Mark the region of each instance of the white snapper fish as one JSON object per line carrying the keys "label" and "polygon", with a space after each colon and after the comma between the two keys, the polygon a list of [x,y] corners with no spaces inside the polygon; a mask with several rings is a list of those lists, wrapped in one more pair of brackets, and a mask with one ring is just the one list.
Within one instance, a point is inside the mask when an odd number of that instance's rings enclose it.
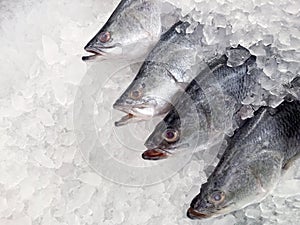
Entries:
{"label": "white snapper fish", "polygon": [[258,110],[253,118],[247,120],[243,126],[237,130],[234,136],[229,140],[229,144],[215,169],[208,179],[206,183],[202,184],[200,192],[192,201],[189,209],[187,213],[188,217],[194,219],[199,219],[217,216],[241,209],[251,204],[260,202],[272,191],[280,179],[283,170],[288,168],[293,161],[299,156],[300,150],[300,101],[294,101],[292,102],[284,102],[276,108],[263,107]]}
{"label": "white snapper fish", "polygon": [[206,144],[216,135],[232,133],[235,129],[241,125],[243,121],[240,119],[239,112],[242,106],[242,101],[249,96],[258,84],[257,79],[258,75],[261,75],[261,70],[256,67],[256,56],[250,56],[242,65],[234,67],[230,67],[226,65],[222,65],[211,73],[204,75],[202,71],[188,86],[182,96],[177,98],[174,105],[170,111],[160,123],[156,127],[145,143],[147,150],[141,156],[147,160],[155,160],[164,159],[171,155],[177,154],[184,151],[193,151],[192,146],[205,149]]}
{"label": "white snapper fish", "polygon": [[[116,122],[116,126],[126,125],[125,124],[139,121],[148,120],[153,117],[165,114],[171,109],[171,103],[176,94],[184,89],[200,71],[204,69],[213,70],[219,66],[226,62],[226,57],[221,57],[216,53],[204,53],[204,47],[202,46],[203,28],[202,24],[179,21],[170,28],[167,32],[163,34],[159,41],[148,55],[135,78],[119,99],[117,99],[113,106],[116,109],[125,112],[127,115],[123,117],[120,121]],[[205,63],[203,59],[204,54],[208,58]]]}
{"label": "white snapper fish", "polygon": [[84,49],[88,52],[93,53],[92,55],[82,57],[83,61],[94,59],[99,56],[104,57],[117,57],[121,58],[124,57],[129,58],[138,55],[142,52],[145,53],[158,41],[162,31],[161,14],[158,0],[122,0],[112,14],[108,20],[98,33],[88,42]]}

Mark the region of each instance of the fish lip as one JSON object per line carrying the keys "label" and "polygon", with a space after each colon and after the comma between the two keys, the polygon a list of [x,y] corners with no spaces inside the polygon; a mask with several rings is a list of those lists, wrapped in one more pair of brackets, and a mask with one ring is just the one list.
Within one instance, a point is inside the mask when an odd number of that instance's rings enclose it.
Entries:
{"label": "fish lip", "polygon": [[140,117],[145,118],[149,117],[144,114],[142,114],[134,110],[135,108],[139,109],[148,108],[155,108],[151,105],[143,104],[136,105],[133,107],[127,107],[124,105],[122,105],[114,103],[113,106],[114,109],[121,111],[127,114],[130,114],[136,117]]}
{"label": "fish lip", "polygon": [[150,108],[154,110],[155,108],[155,106],[151,104],[139,104],[134,106],[130,106],[118,103],[118,101],[113,104],[113,108],[122,112],[126,113],[126,115],[122,117],[119,121],[115,122],[115,126],[124,126],[122,125],[128,124],[129,120],[135,119],[135,121],[139,121],[148,120],[152,118],[152,117],[156,115],[155,113],[151,114],[145,114],[134,109],[137,109]]}
{"label": "fish lip", "polygon": [[105,51],[103,50],[108,49],[115,48],[116,46],[117,45],[106,46],[102,46],[96,47],[92,45],[88,45],[84,47],[84,50],[88,52],[99,54],[105,53]]}
{"label": "fish lip", "polygon": [[96,55],[100,55],[104,54],[104,51],[92,49],[86,49],[84,50],[90,53],[92,53]]}
{"label": "fish lip", "polygon": [[196,210],[191,207],[190,207],[187,212],[187,217],[189,217],[191,219],[204,219],[212,217],[212,215],[210,214],[205,214],[200,212]]}
{"label": "fish lip", "polygon": [[101,51],[97,51],[90,49],[92,50],[88,49],[85,48],[86,51],[90,53],[93,53],[93,55],[85,56],[82,57],[82,60],[85,61],[91,60],[94,59],[99,56],[103,56],[104,54],[105,53]]}
{"label": "fish lip", "polygon": [[90,53],[93,53],[93,55],[87,56],[83,56],[82,59],[84,61],[90,60],[100,56],[105,56],[106,54],[105,49],[110,49],[116,47],[114,46],[108,46],[106,47],[102,46],[99,48],[94,47],[89,45],[88,45],[84,47],[84,50]]}
{"label": "fish lip", "polygon": [[[131,109],[133,108],[125,108],[121,106],[118,106],[114,104],[113,107],[113,108],[123,112],[127,114],[124,116],[119,120],[115,122],[115,126],[118,127],[128,124],[130,120],[132,121],[133,119],[140,120],[147,120],[151,118],[151,116],[139,113],[133,110]],[[137,108],[136,106],[135,108]],[[142,108],[141,106],[140,108]]]}
{"label": "fish lip", "polygon": [[118,121],[117,121],[114,123],[116,127],[119,127],[127,124],[128,120],[132,119],[134,116],[135,115],[128,113],[130,114],[128,114],[124,116]]}
{"label": "fish lip", "polygon": [[134,114],[130,113],[126,113],[126,115],[124,116],[119,120],[115,122],[115,126],[118,127],[125,125],[129,123],[128,121],[133,120],[131,119],[146,120],[150,118],[148,117],[143,116],[138,116]]}
{"label": "fish lip", "polygon": [[168,158],[171,153],[168,152],[164,150],[160,149],[149,149],[145,151],[142,154],[142,158],[145,160],[159,160]]}
{"label": "fish lip", "polygon": [[[173,147],[169,147],[163,148],[157,147],[155,148],[148,146],[148,148],[147,150],[143,152],[142,157],[145,160],[158,160],[165,159],[173,155],[172,150],[175,150],[179,148],[187,148],[191,145],[187,144],[183,144]],[[160,157],[154,157],[156,156],[151,157],[151,153],[153,153],[149,151],[163,152],[164,154],[164,156],[159,158]],[[145,146],[147,147],[146,143]],[[150,155],[148,154],[149,152],[150,154]]]}

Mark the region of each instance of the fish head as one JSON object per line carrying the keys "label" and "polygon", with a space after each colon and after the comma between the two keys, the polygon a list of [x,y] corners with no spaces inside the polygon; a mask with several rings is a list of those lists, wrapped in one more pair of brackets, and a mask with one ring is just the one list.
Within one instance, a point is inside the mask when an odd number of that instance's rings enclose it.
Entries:
{"label": "fish head", "polygon": [[235,176],[235,174],[231,174],[234,176],[232,178],[222,185],[216,181],[216,183],[209,181],[201,186],[200,193],[193,199],[187,212],[187,216],[192,219],[202,219],[206,218],[215,217],[235,211],[240,209],[252,203],[253,203],[254,199],[261,199],[260,195],[256,193],[258,190],[254,187],[256,186],[255,182],[247,182],[250,180],[240,180],[240,178],[246,178],[245,174],[240,174],[239,176]]}
{"label": "fish head", "polygon": [[175,99],[175,103],[172,105],[171,109],[165,117],[155,128],[144,144],[148,149],[142,154],[142,158],[146,160],[157,160],[164,159],[171,156],[181,154],[192,154],[196,150],[204,148],[207,143],[208,137],[208,124],[206,114],[197,109],[198,100],[191,97],[192,93],[182,92],[180,96]]}
{"label": "fish head", "polygon": [[144,90],[142,85],[140,88],[134,88],[136,89],[126,91],[113,105],[113,108],[120,111],[124,112],[128,114],[115,123],[116,126],[121,126],[130,123],[148,120],[157,115],[161,112],[161,108],[164,108],[166,102],[159,98],[159,96],[151,95],[144,95]]}
{"label": "fish head", "polygon": [[118,48],[122,45],[111,36],[116,36],[119,34],[117,33],[114,34],[111,27],[110,29],[108,25],[108,27],[102,28],[98,34],[91,40],[89,42],[84,48],[85,51],[95,54],[91,56],[87,56],[83,57],[83,60],[88,60],[98,56],[105,56],[109,54],[116,54],[116,53],[121,50]]}
{"label": "fish head", "polygon": [[[84,49],[88,52],[93,53],[93,55],[83,57],[83,60],[93,59],[99,56],[106,57],[119,57],[126,56],[126,58],[139,53],[144,52],[154,44],[159,38],[161,31],[161,24],[158,7],[150,1],[143,1],[139,0],[137,1],[122,1],[107,22],[101,29],[87,44]],[[139,45],[139,49],[135,47]]]}
{"label": "fish head", "polygon": [[[204,128],[204,123],[201,129],[199,126],[200,125],[199,116],[191,103],[187,98],[184,103],[177,107],[176,108],[176,103],[170,111],[160,123],[159,122],[150,136],[149,136],[144,145],[148,148],[142,155],[142,158],[146,160],[158,160],[167,158],[175,154],[185,153],[186,154],[192,154],[195,149],[201,145],[199,144],[205,142],[206,138],[206,132]],[[202,118],[202,122],[206,123]]]}
{"label": "fish head", "polygon": [[261,150],[256,156],[256,152],[252,152],[253,155],[248,154],[245,158],[239,154],[235,157],[244,159],[239,163],[234,159],[230,162],[225,163],[221,161],[222,163],[218,165],[216,169],[208,179],[208,181],[201,186],[200,192],[192,201],[186,216],[192,219],[200,219],[204,218],[215,217],[245,208],[247,206],[261,201],[273,190],[277,183],[281,173],[282,163],[279,155],[274,155],[274,151],[266,154]]}
{"label": "fish head", "polygon": [[146,160],[157,160],[164,159],[168,157],[172,154],[172,149],[175,149],[181,143],[180,138],[181,131],[180,128],[180,119],[178,114],[176,110],[172,109],[164,119],[164,120],[159,123],[155,128],[155,129],[146,141],[144,145],[149,149],[142,154],[142,158]]}
{"label": "fish head", "polygon": [[127,116],[122,118],[119,122],[116,122],[116,126],[120,126],[129,123],[144,120],[148,120],[155,116],[161,115],[165,113],[169,110],[171,106],[170,99],[179,87],[170,81],[164,74],[168,72],[162,67],[154,65],[147,66],[143,65],[136,77],[125,91],[116,101],[113,105],[113,108],[124,112],[128,114]]}

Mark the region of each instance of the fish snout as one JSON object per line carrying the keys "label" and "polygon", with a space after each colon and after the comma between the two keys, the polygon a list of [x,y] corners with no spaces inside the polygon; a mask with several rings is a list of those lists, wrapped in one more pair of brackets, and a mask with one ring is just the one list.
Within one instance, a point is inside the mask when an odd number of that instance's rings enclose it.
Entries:
{"label": "fish snout", "polygon": [[92,60],[98,57],[99,56],[104,56],[105,54],[101,49],[101,47],[99,47],[96,45],[96,41],[92,40],[84,47],[84,50],[88,52],[93,54],[94,55],[84,56],[83,55],[82,60],[85,61]]}
{"label": "fish snout", "polygon": [[125,101],[121,98],[120,98],[118,99],[114,102],[114,103],[112,107],[116,110],[117,110],[127,113],[132,113],[132,106]]}
{"label": "fish snout", "polygon": [[90,41],[84,48],[85,51],[89,52],[93,50],[93,46],[92,48],[94,42]]}
{"label": "fish snout", "polygon": [[97,42],[90,42],[92,43],[88,43],[84,48],[85,51],[99,55],[103,55],[104,53],[102,49],[105,47],[102,46],[97,44]]}
{"label": "fish snout", "polygon": [[121,104],[121,101],[119,99],[114,102],[112,107],[117,110],[123,111],[124,110],[120,110],[123,109],[122,105],[124,104]]}
{"label": "fish snout", "polygon": [[89,41],[84,48],[85,51],[89,52],[94,50],[95,48],[95,46],[97,42],[96,38],[95,37]]}

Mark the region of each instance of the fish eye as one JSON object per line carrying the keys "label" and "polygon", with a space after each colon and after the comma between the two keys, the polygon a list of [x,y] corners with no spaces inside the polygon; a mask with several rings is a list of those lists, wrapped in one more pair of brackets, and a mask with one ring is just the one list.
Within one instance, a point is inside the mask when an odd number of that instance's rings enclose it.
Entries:
{"label": "fish eye", "polygon": [[217,191],[213,193],[212,193],[209,200],[211,200],[209,201],[215,204],[219,204],[223,202],[225,198],[225,193],[221,191]]}
{"label": "fish eye", "polygon": [[99,38],[100,42],[104,43],[108,42],[111,38],[111,36],[110,32],[106,31],[107,32],[101,32],[99,36]]}
{"label": "fish eye", "polygon": [[130,95],[132,99],[136,99],[136,100],[140,98],[142,95],[142,91],[140,90],[135,90],[131,92]]}
{"label": "fish eye", "polygon": [[179,134],[177,130],[173,129],[167,129],[163,134],[163,138],[168,142],[174,142],[178,140],[179,138]]}

